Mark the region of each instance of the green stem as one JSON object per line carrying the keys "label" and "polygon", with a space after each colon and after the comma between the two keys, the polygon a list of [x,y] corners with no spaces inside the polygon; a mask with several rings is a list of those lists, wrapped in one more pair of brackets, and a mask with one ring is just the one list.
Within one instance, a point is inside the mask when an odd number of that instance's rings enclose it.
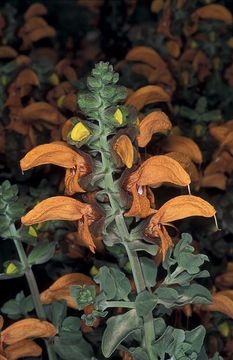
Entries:
{"label": "green stem", "polygon": [[[13,238],[14,244],[15,244],[20,261],[23,266],[24,270],[25,277],[26,277],[35,308],[36,313],[38,318],[42,320],[46,320],[46,315],[42,304],[40,300],[40,296],[38,288],[35,277],[30,265],[29,265],[27,257],[23,246],[21,241],[18,239],[17,235],[17,231],[14,224],[10,224],[10,231]],[[47,351],[49,360],[56,360],[56,356],[53,350],[52,345],[47,339],[44,339],[46,346]]]}
{"label": "green stem", "polygon": [[119,308],[124,308],[135,309],[135,303],[130,301],[106,301],[102,304],[101,305],[101,310],[104,311],[106,309],[111,307],[112,308],[116,307]]}
{"label": "green stem", "polygon": [[[101,137],[101,141],[102,147],[101,152],[103,168],[106,172],[104,179],[105,185],[105,189],[108,194],[110,204],[116,215],[115,219],[116,223],[122,243],[125,248],[130,262],[137,293],[144,291],[146,287],[140,263],[137,252],[129,249],[128,244],[129,234],[128,230],[123,213],[124,213],[124,209],[122,205],[115,199],[114,194],[116,191],[111,169],[113,168],[110,162],[109,150],[109,146],[106,133],[105,135],[101,126],[101,122],[100,120]],[[153,354],[152,347],[152,342],[155,338],[154,324],[152,311],[150,313],[143,317],[144,329],[144,339],[145,347],[149,356],[149,360],[156,360]],[[100,114],[100,118],[102,118],[102,114]]]}

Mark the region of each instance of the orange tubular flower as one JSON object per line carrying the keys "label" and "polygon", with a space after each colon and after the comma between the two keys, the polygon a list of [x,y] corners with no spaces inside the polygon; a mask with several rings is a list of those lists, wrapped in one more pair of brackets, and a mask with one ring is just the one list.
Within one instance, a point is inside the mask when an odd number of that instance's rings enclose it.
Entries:
{"label": "orange tubular flower", "polygon": [[39,223],[50,220],[61,220],[78,221],[78,230],[80,241],[94,253],[96,247],[93,240],[89,227],[99,216],[98,212],[96,210],[91,204],[83,203],[75,199],[63,196],[56,196],[44,200],[37,205],[30,211],[20,219],[24,225],[31,225]]}
{"label": "orange tubular flower", "polygon": [[150,208],[150,203],[147,197],[147,191],[146,186],[157,187],[161,185],[162,182],[171,183],[180,186],[188,186],[191,181],[189,176],[179,163],[170,157],[163,155],[151,157],[147,160],[134,172],[129,175],[126,186],[126,190],[132,194],[133,198],[133,202],[131,207],[129,211],[124,215],[127,217],[135,216],[136,217],[144,218],[151,215],[157,211]]}
{"label": "orange tubular flower", "polygon": [[171,226],[171,222],[192,216],[215,217],[216,209],[215,211],[214,207],[204,200],[198,197],[190,195],[181,195],[183,196],[178,196],[166,202],[152,217],[146,229],[146,235],[154,237],[160,237],[161,241],[161,251],[164,259],[168,250],[173,244],[172,240],[167,231],[165,225]]}
{"label": "orange tubular flower", "polygon": [[52,164],[60,166],[67,169],[65,177],[65,193],[68,195],[72,195],[77,192],[85,192],[78,183],[78,179],[90,173],[91,169],[89,157],[85,154],[80,154],[73,150],[64,143],[60,142],[53,142],[55,143],[40,145],[28,152],[25,156],[20,162],[21,169],[24,171],[43,164]]}

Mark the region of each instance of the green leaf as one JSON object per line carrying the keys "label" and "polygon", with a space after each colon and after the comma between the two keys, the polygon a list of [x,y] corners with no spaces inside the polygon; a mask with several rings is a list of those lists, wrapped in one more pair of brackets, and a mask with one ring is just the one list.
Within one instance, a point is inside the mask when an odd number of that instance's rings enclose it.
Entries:
{"label": "green leaf", "polygon": [[22,299],[21,303],[21,307],[24,311],[25,312],[27,313],[32,311],[34,308],[34,304],[32,298],[32,296],[30,295],[28,296],[23,299]]}
{"label": "green leaf", "polygon": [[55,242],[51,242],[45,241],[41,243],[39,243],[35,246],[31,252],[28,257],[28,261],[30,265],[35,265],[42,264],[50,260],[53,256],[55,251],[56,244]]}
{"label": "green leaf", "polygon": [[[6,261],[3,263],[4,271],[5,271],[4,273],[0,273],[0,280],[9,279],[11,279],[23,276],[24,274],[24,268],[20,261],[16,260],[12,260],[10,261]],[[11,272],[12,268],[14,271]]]}
{"label": "green leaf", "polygon": [[59,356],[61,359],[66,360],[75,360],[79,359],[86,360],[90,360],[94,354],[92,349],[89,343],[82,338],[81,338],[72,345],[73,344],[68,344],[64,343],[60,337],[55,337],[54,340],[54,344],[53,346],[55,351]]}
{"label": "green leaf", "polygon": [[141,257],[140,260],[141,266],[145,281],[147,287],[149,288],[155,286],[156,282],[157,274],[157,268],[155,264],[154,260],[150,259],[146,257]]}
{"label": "green leaf", "polygon": [[158,247],[159,246],[150,244],[137,240],[134,241],[128,243],[128,245],[129,249],[135,251],[144,251],[153,256],[157,255]]}
{"label": "green leaf", "polygon": [[108,267],[104,266],[99,269],[99,271],[97,275],[96,275],[94,279],[96,283],[100,284],[100,290],[104,292],[107,301],[108,300],[113,300],[111,299],[120,300],[128,300],[128,295],[131,291],[131,287],[130,283],[128,279],[124,273],[118,269],[114,267]]}
{"label": "green leaf", "polygon": [[149,360],[149,358],[146,351],[142,348],[136,348],[134,349],[130,348],[129,351],[131,355],[132,355],[134,360]]}
{"label": "green leaf", "polygon": [[67,304],[65,300],[59,300],[61,301],[56,301],[49,305],[48,305],[49,307],[46,313],[47,313],[48,320],[52,322],[58,329],[62,326],[61,325],[67,314]]}
{"label": "green leaf", "polygon": [[34,308],[34,306],[31,295],[25,297],[23,290],[17,294],[15,299],[12,299],[8,301],[3,305],[1,309],[2,313],[7,314],[9,318],[14,319],[19,319],[28,315],[28,313],[32,311]]}
{"label": "green leaf", "polygon": [[177,289],[177,290],[179,294],[179,301],[178,299],[179,304],[185,304],[189,303],[189,304],[193,303],[198,304],[209,304],[212,302],[212,298],[211,294],[208,289],[207,289],[203,286],[202,285],[193,283],[189,286],[185,287],[181,287]]}
{"label": "green leaf", "polygon": [[84,286],[78,285],[74,285],[70,287],[70,291],[71,295],[76,301],[79,310],[83,310],[87,305],[92,304],[94,303],[96,296],[96,287],[93,285],[82,285]]}
{"label": "green leaf", "polygon": [[190,343],[188,344],[192,345],[192,349],[196,351],[195,352],[199,353],[201,350],[204,340],[206,332],[205,327],[201,325],[196,328],[190,331],[186,331],[185,338],[185,342]]}
{"label": "green leaf", "polygon": [[146,290],[137,295],[135,302],[137,314],[139,316],[144,316],[154,309],[158,301],[158,299],[157,297]]}
{"label": "green leaf", "polygon": [[78,102],[80,109],[84,111],[85,112],[87,112],[89,109],[92,110],[98,109],[101,105],[101,98],[98,97],[89,93],[81,93],[78,98]]}
{"label": "green leaf", "polygon": [[62,323],[61,329],[59,333],[59,335],[63,343],[72,345],[79,341],[81,338],[82,340],[82,333],[80,329],[80,320],[78,317],[70,316],[66,318],[65,318],[63,322]]}
{"label": "green leaf", "polygon": [[102,342],[102,349],[103,355],[108,359],[121,343],[123,341],[133,332],[138,329],[142,327],[142,320],[137,314],[135,309],[129,311],[122,315],[118,315],[110,318],[107,322],[107,326],[103,335]]}
{"label": "green leaf", "polygon": [[88,326],[93,326],[98,317],[103,317],[107,316],[108,312],[109,311],[101,311],[93,310],[91,314],[83,314],[81,317],[81,318],[85,323]]}
{"label": "green leaf", "polygon": [[20,310],[20,306],[18,302],[15,302],[17,301],[13,299],[8,301],[1,307],[1,312],[8,315],[8,316],[15,315],[19,315],[21,313]]}
{"label": "green leaf", "polygon": [[155,337],[159,337],[160,336],[165,332],[166,328],[166,324],[163,318],[159,317],[161,318],[155,318],[154,321]]}
{"label": "green leaf", "polygon": [[167,308],[174,306],[177,302],[179,295],[177,291],[175,289],[161,286],[162,287],[157,288],[154,293],[158,298],[158,303],[163,305]]}

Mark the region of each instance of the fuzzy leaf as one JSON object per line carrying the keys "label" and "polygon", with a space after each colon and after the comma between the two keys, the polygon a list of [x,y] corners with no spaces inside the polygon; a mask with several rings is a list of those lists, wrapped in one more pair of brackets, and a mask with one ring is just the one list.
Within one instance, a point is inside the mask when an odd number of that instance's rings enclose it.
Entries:
{"label": "fuzzy leaf", "polygon": [[131,334],[136,330],[140,329],[142,325],[142,319],[137,316],[136,310],[133,309],[121,315],[114,316],[107,320],[107,326],[103,335],[102,342],[102,349],[103,355],[108,359],[112,354],[123,341]]}
{"label": "fuzzy leaf", "polygon": [[45,242],[38,243],[33,249],[30,253],[28,257],[28,261],[30,265],[42,264],[46,262],[52,258],[54,254],[56,245],[56,243],[54,242],[43,241]]}
{"label": "fuzzy leaf", "polygon": [[146,285],[149,288],[155,286],[156,282],[157,272],[157,268],[155,265],[154,260],[150,259],[146,257],[140,257],[140,261],[142,270]]}
{"label": "fuzzy leaf", "polygon": [[145,316],[153,310],[157,304],[158,300],[158,298],[154,295],[149,292],[150,291],[145,290],[137,295],[135,302],[137,314],[139,316]]}

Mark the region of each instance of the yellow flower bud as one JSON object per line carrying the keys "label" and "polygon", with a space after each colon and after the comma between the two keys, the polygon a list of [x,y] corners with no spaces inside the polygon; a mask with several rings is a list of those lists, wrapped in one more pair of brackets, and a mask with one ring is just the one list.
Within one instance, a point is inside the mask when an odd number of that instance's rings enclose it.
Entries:
{"label": "yellow flower bud", "polygon": [[59,78],[56,73],[53,73],[49,78],[50,83],[54,86],[57,86],[60,82]]}
{"label": "yellow flower bud", "polygon": [[35,229],[31,226],[29,226],[28,233],[29,235],[33,237],[37,237],[37,233]]}
{"label": "yellow flower bud", "polygon": [[8,274],[12,274],[16,272],[17,272],[17,268],[15,264],[13,263],[9,263],[7,266],[6,270],[5,268],[5,273]]}
{"label": "yellow flower bud", "polygon": [[119,108],[115,111],[114,116],[114,118],[116,121],[117,122],[121,125],[123,122],[123,116],[122,112]]}
{"label": "yellow flower bud", "polygon": [[227,45],[231,48],[233,48],[233,37],[232,37],[227,41]]}
{"label": "yellow flower bud", "polygon": [[64,95],[60,96],[57,100],[57,106],[60,108],[62,108],[65,96],[66,95]]}
{"label": "yellow flower bud", "polygon": [[164,0],[154,0],[151,5],[151,12],[156,13],[160,12],[162,9],[164,5]]}
{"label": "yellow flower bud", "polygon": [[91,277],[92,275],[93,277],[97,275],[99,271],[95,266],[92,266],[89,273],[90,273]]}
{"label": "yellow flower bud", "polygon": [[226,321],[222,323],[218,326],[218,329],[220,332],[224,337],[228,337],[230,332],[230,329],[228,324]]}
{"label": "yellow flower bud", "polygon": [[90,134],[90,132],[88,128],[81,122],[80,122],[76,124],[72,130],[70,135],[72,140],[75,141],[81,141],[87,138]]}

